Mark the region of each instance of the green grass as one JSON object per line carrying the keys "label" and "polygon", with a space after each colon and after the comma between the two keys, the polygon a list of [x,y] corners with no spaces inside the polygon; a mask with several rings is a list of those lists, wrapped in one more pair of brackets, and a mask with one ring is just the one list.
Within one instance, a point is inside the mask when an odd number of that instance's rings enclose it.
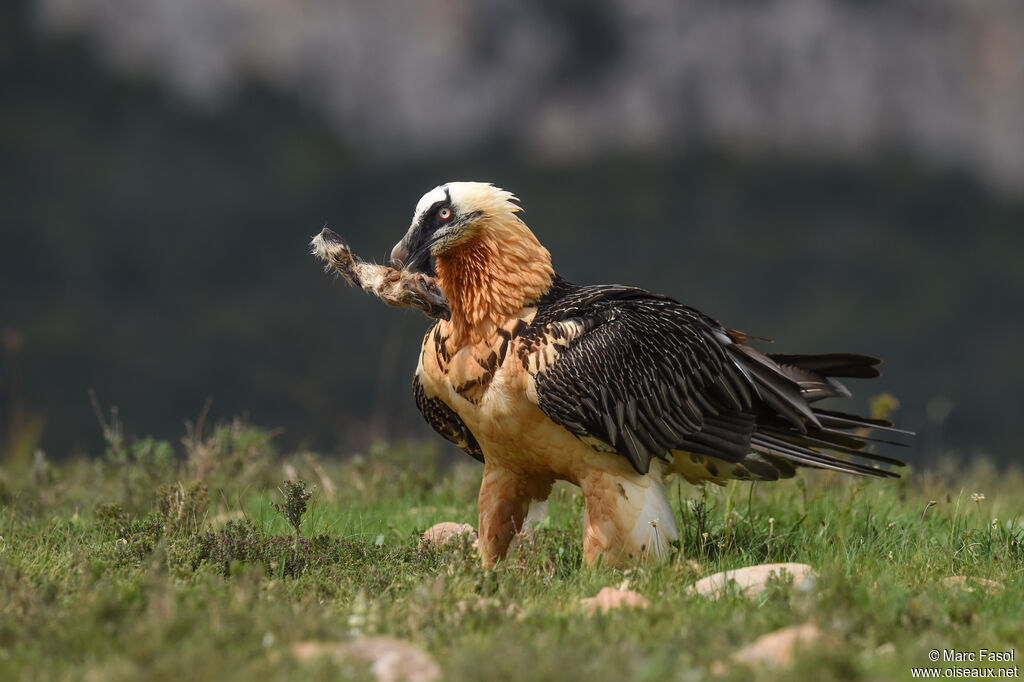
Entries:
{"label": "green grass", "polygon": [[[548,518],[495,569],[484,570],[467,544],[421,549],[417,534],[437,521],[475,522],[475,496],[481,468],[470,460],[445,469],[433,444],[385,447],[342,461],[302,453],[280,458],[262,430],[233,423],[204,439],[188,438],[183,452],[150,440],[131,442],[108,428],[109,451],[98,459],[0,470],[0,680],[371,679],[367,668],[325,659],[297,661],[290,652],[295,642],[344,642],[362,635],[390,635],[429,651],[450,680],[757,679],[910,679],[910,666],[927,666],[929,649],[1009,649],[1023,642],[1024,477],[985,466],[911,474],[899,481],[864,481],[810,471],[790,482],[701,489],[672,485],[682,538],[666,563],[625,571],[581,566],[581,496],[570,486],[555,488]],[[767,561],[812,563],[820,577],[811,592],[781,582],[752,600],[733,594],[715,602],[686,593],[690,583],[715,571]],[[810,622],[826,632],[824,644],[802,652],[792,669],[746,668],[731,662],[734,651],[773,629]],[[650,607],[588,618],[578,600],[624,582],[650,600]],[[286,518],[273,507],[284,502],[279,486],[296,476],[316,486],[297,541]],[[996,593],[942,588],[938,580],[953,574],[990,578],[1006,586]]]}

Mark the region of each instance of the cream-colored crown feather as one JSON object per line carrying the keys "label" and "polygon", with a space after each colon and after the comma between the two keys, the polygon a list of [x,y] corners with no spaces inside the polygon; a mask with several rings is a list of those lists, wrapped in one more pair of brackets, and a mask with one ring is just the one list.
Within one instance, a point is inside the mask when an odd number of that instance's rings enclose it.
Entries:
{"label": "cream-colored crown feather", "polygon": [[438,186],[425,194],[418,203],[415,210],[414,223],[418,222],[426,211],[437,202],[450,198],[459,211],[480,211],[489,216],[518,213],[523,209],[514,202],[518,201],[514,194],[488,183],[478,182],[450,182]]}

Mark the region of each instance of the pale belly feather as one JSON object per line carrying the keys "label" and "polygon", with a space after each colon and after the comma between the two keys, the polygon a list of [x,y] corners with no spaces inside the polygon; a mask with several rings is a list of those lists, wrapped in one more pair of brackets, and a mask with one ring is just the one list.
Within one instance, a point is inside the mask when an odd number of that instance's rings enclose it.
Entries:
{"label": "pale belly feather", "polygon": [[471,401],[457,392],[448,375],[427,371],[422,378],[428,391],[440,398],[460,417],[476,438],[484,453],[486,461],[526,475],[545,475],[576,482],[575,472],[589,455],[600,455],[562,427],[551,421],[526,395],[526,385],[529,378],[515,353],[510,351],[488,386],[476,401]]}
{"label": "pale belly feather", "polygon": [[589,561],[596,561],[599,555],[610,563],[628,562],[639,556],[664,556],[670,542],[678,538],[673,514],[665,493],[662,464],[656,461],[648,475],[638,474],[623,456],[613,453],[599,452],[548,418],[528,396],[532,380],[515,354],[510,352],[486,389],[474,402],[457,393],[447,376],[440,373],[429,352],[421,381],[428,382],[429,391],[439,397],[455,411],[478,440],[488,467],[501,467],[528,481],[565,480],[582,487],[586,502],[584,547]]}

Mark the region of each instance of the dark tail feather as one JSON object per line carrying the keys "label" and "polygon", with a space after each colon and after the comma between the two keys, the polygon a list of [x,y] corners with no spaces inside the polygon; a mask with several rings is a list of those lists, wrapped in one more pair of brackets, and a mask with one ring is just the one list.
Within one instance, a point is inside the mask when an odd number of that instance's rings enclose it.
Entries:
{"label": "dark tail feather", "polygon": [[798,381],[784,373],[779,365],[761,353],[749,346],[736,344],[728,347],[733,353],[733,359],[736,366],[751,382],[757,390],[758,396],[774,410],[785,418],[795,428],[806,434],[808,426],[819,426],[818,421],[803,394],[803,390]]}
{"label": "dark tail feather", "polygon": [[859,428],[878,430],[910,436],[916,435],[912,432],[894,427],[891,421],[864,417],[830,410],[816,409],[815,412],[824,426],[842,429]]}
{"label": "dark tail feather", "polygon": [[[751,442],[759,452],[784,458],[801,465],[845,471],[852,474],[885,477],[897,476],[894,472],[875,467],[874,462],[901,467],[906,464],[899,459],[873,452],[867,448],[868,442],[878,442],[905,448],[905,443],[869,435],[871,431],[878,430],[903,434],[910,433],[893,427],[886,421],[815,409],[815,414],[821,423],[819,428],[808,428],[805,433],[793,428],[786,419],[778,416],[758,418],[757,434]],[[820,451],[825,450],[852,455],[855,459],[840,459]]]}
{"label": "dark tail feather", "polygon": [[[859,462],[839,458],[811,448],[799,443],[769,435],[759,433],[750,440],[753,451],[787,460],[795,464],[809,467],[827,469],[857,475],[885,478],[899,476],[894,472]],[[862,458],[892,462],[899,461],[889,458],[880,458],[870,453],[857,453]]]}
{"label": "dark tail feather", "polygon": [[[904,462],[899,459],[864,450],[865,443],[859,441],[859,447],[842,445],[832,440],[829,434],[800,435],[799,437],[789,434],[766,430],[761,433],[804,447],[812,446],[818,448],[839,452],[895,466],[905,466]],[[894,445],[903,446],[903,444],[893,442]]]}
{"label": "dark tail feather", "polygon": [[880,372],[876,367],[881,363],[880,359],[865,355],[846,353],[814,354],[789,354],[767,353],[767,356],[777,363],[784,366],[790,366],[816,373],[826,377],[871,378],[880,376]]}
{"label": "dark tail feather", "polygon": [[[904,466],[902,460],[872,452],[867,446],[869,441],[901,446],[905,444],[868,435],[875,430],[891,433],[908,433],[892,427],[891,422],[813,408],[808,403],[828,397],[849,397],[850,392],[833,377],[873,378],[880,374],[876,367],[881,361],[871,356],[844,353],[812,355],[763,354],[748,346],[738,344],[729,346],[734,363],[757,389],[759,397],[770,411],[757,415],[756,432],[749,442],[753,450],[771,460],[784,460],[796,465],[829,469],[863,476],[892,477],[898,474],[875,465]],[[853,456],[846,458],[834,456],[826,451]]]}
{"label": "dark tail feather", "polygon": [[[891,422],[813,408],[809,403],[828,397],[849,397],[850,393],[835,377],[871,378],[879,376],[879,359],[864,355],[841,353],[815,355],[763,354],[749,346],[734,343],[728,347],[732,361],[757,390],[762,409],[756,416],[755,432],[750,440],[750,448],[774,464],[784,461],[792,465],[829,469],[863,476],[894,477],[899,475],[875,465],[904,466],[902,460],[872,452],[867,442],[878,442],[900,446],[904,443],[868,435],[873,431],[910,435],[892,426]],[[843,458],[832,455],[827,451],[852,456]]]}

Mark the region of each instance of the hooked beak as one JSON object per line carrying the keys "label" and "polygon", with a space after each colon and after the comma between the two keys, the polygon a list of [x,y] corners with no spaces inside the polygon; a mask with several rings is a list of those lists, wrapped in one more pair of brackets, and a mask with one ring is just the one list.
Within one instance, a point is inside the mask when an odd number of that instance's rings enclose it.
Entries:
{"label": "hooked beak", "polygon": [[397,270],[401,270],[404,266],[409,257],[409,252],[406,245],[406,241],[404,238],[394,246],[390,255],[390,266]]}
{"label": "hooked beak", "polygon": [[390,267],[400,270],[421,271],[433,277],[434,273],[430,260],[432,256],[431,250],[434,240],[425,239],[420,230],[413,228],[393,247],[390,257]]}

